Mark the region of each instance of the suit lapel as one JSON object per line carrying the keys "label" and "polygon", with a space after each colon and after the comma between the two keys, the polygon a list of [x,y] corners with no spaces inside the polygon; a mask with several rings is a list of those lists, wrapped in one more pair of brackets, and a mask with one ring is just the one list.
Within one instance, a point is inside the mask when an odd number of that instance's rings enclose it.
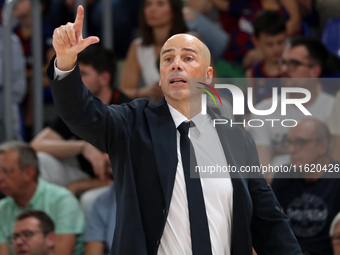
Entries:
{"label": "suit lapel", "polygon": [[[244,198],[247,196],[247,190],[245,187],[246,183],[240,173],[236,172],[235,173],[231,172],[230,175],[233,187],[233,210],[232,225],[231,248],[231,254],[248,254],[247,251],[248,248],[247,245],[240,245],[240,240],[242,240],[246,243],[244,230],[249,228],[247,226],[249,218],[246,213],[249,206]],[[229,127],[225,125],[216,125],[216,129],[225,154],[228,165],[232,166],[236,166],[237,169],[240,169],[240,164],[244,163],[242,159],[240,161],[240,151],[237,147],[243,139],[241,139],[231,134],[235,132],[228,132]],[[208,108],[208,113],[212,119],[220,119],[221,117],[217,116],[212,110]]]}
{"label": "suit lapel", "polygon": [[177,167],[178,162],[177,153],[177,136],[175,124],[169,111],[168,106],[164,98],[159,103],[146,108],[145,113],[148,121],[151,138],[154,149],[155,158],[160,181],[164,196],[166,208],[168,210],[170,205]]}

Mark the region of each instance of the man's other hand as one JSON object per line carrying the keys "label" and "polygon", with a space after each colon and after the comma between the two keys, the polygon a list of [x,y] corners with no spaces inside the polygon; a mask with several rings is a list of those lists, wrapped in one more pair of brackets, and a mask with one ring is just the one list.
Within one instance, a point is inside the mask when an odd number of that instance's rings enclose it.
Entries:
{"label": "man's other hand", "polygon": [[97,177],[102,180],[106,178],[106,173],[108,168],[108,164],[110,164],[108,155],[107,154],[102,152],[92,145],[88,143],[84,146],[82,153],[83,155],[91,164],[94,172]]}

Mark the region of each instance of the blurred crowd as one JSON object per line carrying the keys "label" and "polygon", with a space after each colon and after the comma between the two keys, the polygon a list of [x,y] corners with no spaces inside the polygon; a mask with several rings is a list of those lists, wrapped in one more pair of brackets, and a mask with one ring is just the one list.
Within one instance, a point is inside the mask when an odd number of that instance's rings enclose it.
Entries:
{"label": "blurred crowd", "polygon": [[[221,93],[223,108],[216,108],[213,102],[207,101],[209,105],[225,117],[249,125],[240,125],[255,141],[262,166],[292,165],[299,169],[313,168],[322,170],[292,178],[286,175],[265,173],[266,182],[272,187],[284,213],[290,218],[291,227],[305,254],[316,255],[340,254],[340,149],[340,0],[111,0],[113,33],[113,50],[106,49],[100,44],[91,46],[79,54],[78,62],[83,82],[94,96],[108,104],[123,104],[140,97],[148,97],[150,105],[157,102],[163,97],[159,84],[159,58],[161,47],[168,38],[177,33],[189,33],[201,39],[210,50],[215,81],[223,78],[232,84],[236,84],[251,103],[245,105],[245,115],[233,115],[233,97],[225,91]],[[73,134],[55,111],[47,77],[46,70],[55,53],[52,44],[53,29],[75,20],[75,0],[41,0],[42,23],[43,75],[44,129],[37,135],[33,135],[34,115],[33,103],[34,95],[33,88],[32,21],[31,0],[20,0],[13,10],[13,15],[17,21],[11,37],[12,55],[11,80],[13,141],[5,141],[4,129],[3,60],[3,27],[0,26],[0,248],[0,255],[19,254],[96,255],[109,253],[115,229],[116,210],[114,182],[108,155]],[[87,33],[102,38],[105,33],[102,28],[102,16],[103,2],[96,0],[86,0]],[[295,104],[287,104],[283,110],[282,95],[286,87],[292,88],[297,87],[310,91],[310,99],[302,105],[311,115],[306,115]],[[302,100],[301,93],[285,94],[288,99]],[[282,125],[287,119],[297,120],[296,126]],[[264,124],[253,128],[249,123],[255,119]],[[258,112],[272,109],[265,117]],[[277,107],[273,109],[274,95],[277,101]],[[4,7],[6,1],[0,0],[0,8]]]}

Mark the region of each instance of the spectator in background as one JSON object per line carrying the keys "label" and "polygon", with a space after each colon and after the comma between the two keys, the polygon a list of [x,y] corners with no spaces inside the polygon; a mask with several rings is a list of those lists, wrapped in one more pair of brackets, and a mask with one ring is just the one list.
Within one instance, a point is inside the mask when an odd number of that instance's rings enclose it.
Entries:
{"label": "spectator in background", "polygon": [[329,234],[332,241],[333,249],[333,254],[336,255],[340,255],[340,218],[340,211],[335,217],[332,222],[331,225]]}
{"label": "spectator in background", "polygon": [[[31,145],[38,153],[41,168],[42,178],[52,183],[67,187],[73,194],[78,195],[88,190],[112,184],[112,173],[108,155],[98,150],[90,144],[73,135],[72,131],[68,128],[62,119],[58,117],[52,127],[48,127],[43,130],[32,140]],[[112,51],[103,48],[99,46],[92,46],[79,54],[78,59],[82,79],[93,95],[97,97],[107,104],[120,104],[131,101],[123,94],[114,88],[115,74],[115,63]],[[65,159],[76,156],[79,166],[77,167],[64,160]],[[74,136],[75,140],[70,139]]]}
{"label": "spectator in background", "polygon": [[256,49],[251,39],[254,32],[252,23],[263,11],[270,10],[280,13],[287,21],[287,34],[289,35],[296,34],[300,28],[300,19],[297,4],[293,1],[289,1],[283,0],[279,1],[273,0],[244,0],[240,1],[234,0],[229,1],[225,0],[213,0],[216,6],[223,12],[228,12],[227,17],[229,17],[223,21],[228,23],[224,25],[233,27],[232,29],[228,29],[230,36],[230,42],[224,56],[224,61],[222,61],[217,65],[218,71],[220,77],[234,77],[238,78],[245,77],[245,69],[250,67],[263,59],[263,56],[260,50]]}
{"label": "spectator in background", "polygon": [[[340,162],[333,161],[330,157],[329,152],[331,141],[331,137],[326,125],[315,119],[304,119],[296,126],[290,129],[286,139],[288,146],[288,150],[292,165],[296,167],[298,173],[294,174],[291,179],[289,173],[278,173],[274,179],[271,186],[281,206],[283,211],[290,219],[290,225],[302,249],[309,252],[312,255],[333,255],[332,246],[329,236],[329,230],[333,219],[340,210],[340,185],[339,172],[335,172],[340,166]],[[304,169],[310,170],[305,172]]]}
{"label": "spectator in background", "polygon": [[[285,20],[277,12],[271,11],[264,12],[256,18],[253,24],[254,28],[254,36],[253,40],[256,47],[261,51],[264,58],[263,60],[247,70],[246,78],[281,78],[281,73],[278,61],[281,57],[285,47],[286,39],[286,27]],[[255,79],[257,80],[252,80],[250,85],[253,89],[253,102],[254,104],[258,103],[264,99],[272,97],[272,88],[277,87],[279,91],[282,83],[278,80]]]}
{"label": "spectator in background", "polygon": [[109,255],[111,247],[115,229],[116,223],[116,195],[114,185],[110,185],[112,186],[99,196],[98,196],[92,205],[90,211],[88,216],[87,214],[87,222],[84,239],[86,244],[85,249],[85,255]]}
{"label": "spectator in background", "polygon": [[[184,33],[188,31],[188,28],[199,36],[207,45],[211,52],[213,59],[216,60],[222,56],[227,45],[229,38],[225,32],[203,15],[189,7],[182,8],[181,0],[146,0],[141,11],[140,27],[141,33],[141,37],[136,39],[131,45],[122,75],[121,89],[132,99],[142,97],[150,98],[153,103],[159,101],[163,95],[158,85],[160,77],[158,68],[159,52],[161,47],[166,40],[171,36],[178,33]],[[138,88],[141,78],[144,83],[144,87]]]}
{"label": "spectator in background", "polygon": [[198,11],[187,6],[183,8],[183,13],[186,24],[189,30],[197,34],[202,41],[206,44],[209,49],[211,53],[212,60],[214,63],[224,56],[223,55],[228,45],[229,41],[229,35],[221,28],[207,17],[202,14]]}
{"label": "spectator in background", "polygon": [[[319,82],[317,78],[321,75],[327,58],[329,53],[319,40],[304,38],[294,38],[286,48],[280,61],[282,78],[285,77],[283,86],[290,87],[297,87],[304,88],[310,91],[311,97],[309,101],[304,104],[304,107],[311,113],[313,117],[325,123],[328,121],[334,101],[334,97],[321,91]],[[285,164],[289,163],[289,155],[284,141],[288,132],[289,128],[282,125],[278,122],[273,128],[270,122],[266,122],[262,127],[248,128],[255,141],[257,148],[261,164],[266,165],[270,164],[275,165]],[[285,116],[281,116],[281,99],[279,96],[278,101],[278,106],[273,114],[265,116],[251,115],[251,119],[276,119],[280,120],[287,119],[293,119],[297,121],[307,117],[295,105],[287,104],[287,111]],[[255,106],[255,109],[262,110],[270,109],[272,105],[272,99],[269,98],[262,101]],[[301,93],[289,93],[288,98],[301,98]],[[267,182],[271,180],[271,176],[267,176]],[[288,79],[290,78],[302,78],[300,79]]]}
{"label": "spectator in background", "polygon": [[[160,77],[158,67],[158,57],[160,54],[160,50],[165,41],[174,34],[184,33],[188,30],[183,17],[182,10],[182,0],[145,0],[141,8],[140,21],[140,31],[141,37],[136,39],[130,46],[122,75],[121,88],[123,92],[132,99],[143,97],[150,98],[152,101],[157,102],[164,96],[159,85],[159,81]],[[142,77],[145,85],[144,87],[138,88],[140,77]]]}
{"label": "spectator in background", "polygon": [[41,211],[26,211],[18,216],[14,225],[13,230],[13,234],[10,238],[11,242],[12,242],[14,251],[16,255],[26,254],[33,255],[54,255],[55,253],[56,234],[54,233],[55,228],[54,224],[52,220],[45,212]]}
{"label": "spectator in background", "polygon": [[[32,24],[32,19],[31,0],[20,0],[13,10],[13,14],[19,21],[19,25],[14,30],[14,31],[20,39],[22,44],[26,61],[26,76],[28,89],[27,92],[27,96],[23,104],[25,131],[25,140],[29,142],[32,138],[33,112],[33,63],[34,59],[32,50],[32,35],[33,31]],[[42,25],[42,41],[43,51],[42,49],[43,57],[42,61],[43,65],[43,69],[42,71],[43,77],[44,97],[46,103],[52,103],[52,99],[46,74],[46,65],[50,60],[54,56],[55,52],[52,46],[52,42],[53,28],[43,20]],[[50,0],[40,0],[43,17],[45,13],[49,8]]]}
{"label": "spectator in background", "polygon": [[[12,139],[22,140],[22,123],[20,113],[20,105],[25,97],[27,88],[25,76],[25,62],[23,54],[22,46],[18,37],[14,33],[11,36],[11,89],[12,104],[11,106],[12,116]],[[4,35],[3,27],[0,25],[0,142],[3,142],[5,139],[5,132],[4,113],[5,109],[4,100],[4,72],[3,72],[5,64],[4,61],[4,47],[3,43]]]}
{"label": "spectator in background", "polygon": [[[260,1],[258,0],[205,0],[207,1],[211,1],[215,7],[220,11],[220,22],[224,29],[231,35],[237,28],[237,24],[239,20],[241,14],[244,8],[251,2]],[[278,2],[286,8],[289,13],[290,17],[287,24],[287,30],[288,36],[295,35],[299,30],[300,23],[300,19],[298,7],[295,1],[285,0],[280,0],[276,2]],[[273,1],[270,0],[262,2],[267,6],[272,5]]]}
{"label": "spectator in background", "polygon": [[83,242],[84,220],[83,213],[76,198],[70,192],[64,188],[47,182],[39,178],[39,173],[38,160],[35,151],[28,145],[22,142],[7,142],[0,145],[0,188],[7,197],[0,201],[0,255],[6,255],[13,254],[11,242],[7,241],[12,233],[14,224],[17,216],[23,212],[29,210],[42,210],[51,217],[55,224],[56,241],[55,246],[55,255],[79,255],[83,254]]}

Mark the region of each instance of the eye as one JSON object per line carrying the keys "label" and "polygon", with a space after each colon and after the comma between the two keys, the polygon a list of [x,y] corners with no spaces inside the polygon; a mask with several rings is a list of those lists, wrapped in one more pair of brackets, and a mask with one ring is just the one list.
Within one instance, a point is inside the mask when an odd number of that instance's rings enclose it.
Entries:
{"label": "eye", "polygon": [[193,57],[189,56],[185,57],[185,60],[188,61],[194,60],[193,59]]}
{"label": "eye", "polygon": [[167,57],[163,60],[166,62],[169,62],[173,60],[171,59],[173,58]]}

